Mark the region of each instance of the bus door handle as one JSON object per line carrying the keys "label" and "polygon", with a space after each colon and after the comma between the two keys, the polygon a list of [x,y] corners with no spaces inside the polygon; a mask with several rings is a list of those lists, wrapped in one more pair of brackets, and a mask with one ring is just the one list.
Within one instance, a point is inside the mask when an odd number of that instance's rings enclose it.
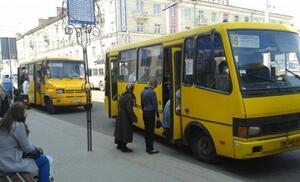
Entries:
{"label": "bus door handle", "polygon": [[190,108],[185,108],[184,111],[188,114],[190,110],[188,109]]}

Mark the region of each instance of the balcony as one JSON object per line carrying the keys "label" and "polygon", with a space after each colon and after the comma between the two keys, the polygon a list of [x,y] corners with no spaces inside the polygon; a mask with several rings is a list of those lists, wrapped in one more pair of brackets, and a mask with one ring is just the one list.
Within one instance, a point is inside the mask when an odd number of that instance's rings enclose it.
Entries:
{"label": "balcony", "polygon": [[148,12],[142,11],[135,11],[133,12],[134,18],[138,21],[144,21],[148,19],[149,17],[148,16]]}

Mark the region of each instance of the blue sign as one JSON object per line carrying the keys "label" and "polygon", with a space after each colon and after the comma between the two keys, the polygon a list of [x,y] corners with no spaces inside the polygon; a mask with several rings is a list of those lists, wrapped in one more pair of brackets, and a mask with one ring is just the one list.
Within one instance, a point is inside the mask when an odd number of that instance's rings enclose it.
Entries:
{"label": "blue sign", "polygon": [[17,59],[17,53],[16,38],[2,37],[0,37],[0,60],[9,59]]}
{"label": "blue sign", "polygon": [[69,23],[70,24],[86,24],[95,25],[95,15],[94,0],[67,0],[68,15]]}
{"label": "blue sign", "polygon": [[120,0],[120,13],[121,19],[120,17],[121,21],[121,30],[122,32],[126,32],[127,30],[126,14],[126,0]]}

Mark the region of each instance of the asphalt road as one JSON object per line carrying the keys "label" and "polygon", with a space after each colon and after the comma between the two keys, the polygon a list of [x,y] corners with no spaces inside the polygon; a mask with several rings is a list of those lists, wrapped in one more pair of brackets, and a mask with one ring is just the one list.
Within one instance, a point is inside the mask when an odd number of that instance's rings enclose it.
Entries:
{"label": "asphalt road", "polygon": [[[193,157],[190,149],[186,147],[179,147],[171,145],[161,139],[157,139],[154,146],[162,153],[169,155],[183,161],[192,163],[225,175],[230,176],[239,180],[253,182],[296,182],[300,181],[300,150],[263,158],[248,160],[236,160],[225,158],[222,159],[219,164],[213,165],[200,162],[195,160]],[[109,119],[104,111],[104,103],[98,102],[94,102],[92,110],[92,126],[94,131],[110,136],[113,136],[114,126],[114,119]],[[60,109],[57,114],[51,116],[82,127],[86,128],[86,114],[83,108],[70,108],[66,109]],[[143,131],[137,131],[134,135],[134,143],[143,146],[144,144]],[[41,112],[47,114],[42,108],[33,108]]]}

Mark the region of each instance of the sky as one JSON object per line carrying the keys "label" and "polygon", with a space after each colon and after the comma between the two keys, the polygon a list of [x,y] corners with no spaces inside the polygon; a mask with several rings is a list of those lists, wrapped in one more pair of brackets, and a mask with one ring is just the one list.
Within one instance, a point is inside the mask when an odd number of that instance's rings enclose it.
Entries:
{"label": "sky", "polygon": [[[38,25],[38,18],[46,18],[56,15],[56,7],[61,6],[63,1],[64,0],[0,0],[0,24],[1,22],[0,31],[0,36],[14,36],[16,32],[24,33],[32,29]],[[300,29],[300,13],[297,13],[298,8],[297,2],[298,0],[269,0],[271,5],[270,12],[280,13],[285,14],[291,15],[295,17],[295,25]],[[243,7],[254,9],[264,10],[265,8],[266,0],[229,0],[230,5],[238,6]]]}

